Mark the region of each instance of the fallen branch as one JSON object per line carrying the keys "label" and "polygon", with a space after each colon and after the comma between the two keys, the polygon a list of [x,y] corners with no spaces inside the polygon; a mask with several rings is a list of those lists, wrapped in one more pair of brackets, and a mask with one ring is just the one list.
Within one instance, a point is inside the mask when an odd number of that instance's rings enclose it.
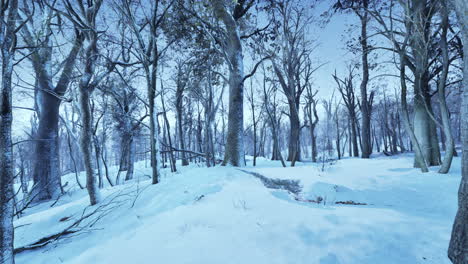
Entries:
{"label": "fallen branch", "polygon": [[320,204],[323,200],[323,198],[319,196],[316,200],[307,199],[303,199],[299,197],[294,197],[295,200],[300,202],[304,202],[313,203]]}
{"label": "fallen branch", "polygon": [[[131,195],[128,193],[123,193],[124,189],[112,197],[106,202],[105,200],[98,206],[88,206],[82,211],[81,215],[78,219],[74,221],[62,230],[58,232],[45,236],[30,244],[16,248],[14,250],[14,254],[17,254],[26,251],[38,249],[67,237],[71,234],[79,234],[87,232],[98,222],[104,217],[115,209],[119,207],[129,199],[119,200],[117,199],[119,198]],[[67,217],[63,217],[57,221],[61,222],[71,221],[71,216]],[[88,212],[90,208],[95,210]],[[93,216],[97,216],[94,219]]]}
{"label": "fallen branch", "polygon": [[352,205],[367,205],[367,203],[365,203],[355,202],[350,200],[348,201],[338,201],[334,203],[337,204]]}
{"label": "fallen branch", "polygon": [[17,248],[14,249],[14,254],[16,254],[29,250],[37,249],[38,248],[43,247],[59,239],[60,237],[78,232],[78,230],[71,230],[65,231],[61,232],[42,238],[35,242],[29,245]]}
{"label": "fallen branch", "polygon": [[[303,199],[299,197],[295,196],[297,197],[294,197],[294,200],[301,202],[311,203],[320,204],[324,201],[322,197],[318,196],[316,200],[307,199]],[[336,201],[335,204],[348,205],[367,205],[367,203],[363,203],[357,202],[350,200],[346,201]]]}
{"label": "fallen branch", "polygon": [[301,192],[302,188],[298,180],[293,180],[273,179],[269,178],[262,175],[258,173],[245,170],[242,170],[238,169],[241,171],[248,174],[252,175],[261,180],[265,187],[272,189],[279,189],[286,190],[292,193],[297,195]]}

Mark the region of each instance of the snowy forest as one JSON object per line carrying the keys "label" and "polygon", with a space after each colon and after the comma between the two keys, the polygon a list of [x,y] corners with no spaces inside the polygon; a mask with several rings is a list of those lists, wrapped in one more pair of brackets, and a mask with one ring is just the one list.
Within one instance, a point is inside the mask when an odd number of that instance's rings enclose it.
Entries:
{"label": "snowy forest", "polygon": [[1,67],[0,102],[0,264],[29,263],[203,263],[334,264],[399,263],[468,264],[468,0],[0,0],[0,35]]}

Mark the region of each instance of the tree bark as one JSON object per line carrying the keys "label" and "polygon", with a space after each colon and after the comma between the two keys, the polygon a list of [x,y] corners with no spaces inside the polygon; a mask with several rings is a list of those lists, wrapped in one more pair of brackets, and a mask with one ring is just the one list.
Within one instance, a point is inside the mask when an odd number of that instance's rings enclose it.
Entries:
{"label": "tree bark", "polygon": [[300,123],[299,114],[297,110],[296,104],[291,102],[288,104],[290,109],[289,115],[290,123],[290,134],[288,148],[288,156],[287,161],[290,161],[292,167],[295,166],[295,162],[300,160]]}
{"label": "tree bark", "polygon": [[134,167],[135,157],[134,148],[135,150],[134,142],[133,138],[130,138],[128,144],[128,152],[127,169],[125,179],[125,181],[132,180],[134,177]]}
{"label": "tree bark", "polygon": [[92,130],[91,118],[92,120],[89,102],[90,98],[90,93],[87,86],[80,86],[80,103],[82,114],[82,120],[81,149],[83,154],[83,158],[85,167],[86,177],[86,187],[88,191],[91,206],[98,203],[100,199],[99,194],[99,190],[97,180],[94,174],[92,159],[92,135],[91,128]]}
{"label": "tree bark", "polygon": [[[40,8],[43,15],[41,33],[30,31],[35,21],[31,19],[28,23],[31,25],[21,27],[23,39],[29,48],[31,61],[35,75],[36,82],[35,95],[35,105],[39,120],[39,125],[35,140],[36,140],[35,153],[36,160],[33,172],[34,187],[31,196],[38,200],[45,200],[58,197],[61,192],[61,181],[60,177],[58,132],[59,112],[60,105],[67,90],[70,82],[77,55],[81,48],[83,43],[81,35],[77,32],[72,48],[62,62],[63,68],[56,84],[53,87],[52,60],[52,49],[53,45],[48,36],[52,34],[51,24],[49,16],[55,14],[43,5]],[[28,7],[23,10],[34,18],[32,12]],[[41,46],[36,45],[40,42]]]}
{"label": "tree bark", "polygon": [[351,133],[353,149],[353,157],[359,157],[358,140],[357,131],[357,127],[356,129],[357,122],[356,117],[351,117]]}
{"label": "tree bark", "polygon": [[[183,117],[182,98],[176,97],[177,126],[179,139],[179,148],[183,150],[185,150],[185,140],[183,130],[183,124],[184,120]],[[186,153],[182,151],[181,156],[181,166],[185,166],[189,165],[188,159],[186,157]]]}
{"label": "tree bark", "polygon": [[361,108],[362,116],[361,120],[362,124],[361,133],[362,138],[361,153],[361,158],[370,158],[370,154],[372,153],[371,142],[371,138],[370,125],[372,110],[372,94],[369,101],[367,92],[367,88],[369,80],[369,67],[368,58],[369,50],[367,38],[368,10],[368,0],[363,0],[362,3],[363,7],[362,14],[358,14],[361,22],[361,31],[360,42],[362,50],[362,73],[363,71],[362,80],[360,85],[361,99]]}
{"label": "tree bark", "polygon": [[171,133],[170,129],[170,125],[169,121],[167,117],[167,113],[165,105],[164,95],[165,94],[161,93],[161,100],[163,111],[163,115],[165,123],[165,125],[167,133],[168,144],[169,148],[170,162],[171,168],[171,172],[177,172],[176,161],[173,149]]}
{"label": "tree bark", "polygon": [[[88,29],[80,29],[87,41],[87,46],[84,53],[84,70],[79,82],[79,90],[80,92],[79,101],[81,109],[81,119],[82,123],[81,136],[81,146],[86,175],[86,186],[90,200],[90,204],[95,205],[101,201],[97,178],[94,172],[92,157],[93,133],[92,115],[90,102],[92,93],[103,78],[112,71],[114,66],[108,69],[106,74],[96,75],[96,63],[99,55],[98,44],[98,35],[96,23],[96,18],[103,0],[88,1],[87,7],[81,3],[80,9],[85,9],[87,15],[83,17],[79,15],[73,17],[74,23],[78,23],[84,19],[89,27]],[[68,12],[76,14],[72,6],[68,6]]]}
{"label": "tree bark", "polygon": [[135,12],[132,10],[131,1],[125,0],[121,0],[119,8],[123,15],[127,20],[138,43],[136,56],[141,63],[145,73],[149,111],[150,125],[150,153],[152,172],[152,184],[159,184],[160,170],[160,165],[159,134],[156,99],[157,73],[158,65],[161,54],[158,47],[158,31],[160,28],[160,24],[167,13],[166,11],[170,8],[175,1],[169,2],[164,8],[161,0],[155,0],[153,6],[151,4],[150,17],[145,18],[149,22],[148,31],[144,33],[134,16]]}
{"label": "tree bark", "polygon": [[429,171],[427,165],[425,157],[422,153],[422,150],[414,131],[410,123],[410,119],[408,110],[407,99],[407,93],[406,74],[405,69],[406,71],[406,60],[403,54],[401,52],[400,57],[400,73],[401,95],[401,114],[407,134],[410,136],[411,141],[414,146],[415,156],[415,167],[421,168],[421,171],[425,173]]}
{"label": "tree bark", "polygon": [[449,172],[451,165],[455,149],[455,145],[451,129],[450,119],[450,115],[446,99],[446,84],[449,71],[449,57],[448,50],[447,35],[449,23],[449,12],[448,7],[446,1],[441,2],[442,7],[440,12],[441,12],[442,29],[440,43],[440,47],[442,55],[442,71],[440,79],[438,85],[438,91],[440,110],[442,119],[442,123],[443,133],[445,137],[445,153],[444,157],[439,173],[445,174]]}
{"label": "tree bark", "polygon": [[[2,59],[2,76],[0,92],[0,188],[0,263],[5,264],[14,264],[14,229],[13,225],[14,203],[14,168],[12,139],[11,139],[13,115],[12,114],[12,79],[15,44],[14,40],[17,14],[18,10],[18,0],[11,0],[6,7],[1,5],[2,18],[0,22],[6,24],[1,26],[0,35],[0,40]],[[8,10],[8,15],[5,22],[3,15],[6,9]]]}
{"label": "tree bark", "polygon": [[50,94],[44,91],[39,91],[39,100],[41,105],[46,106],[39,113],[39,123],[36,138],[36,142],[35,155],[36,163],[34,167],[33,176],[34,186],[32,192],[32,197],[39,201],[53,199],[57,198],[61,192],[61,182],[59,160],[59,143],[58,137],[59,109],[61,101],[53,95]]}
{"label": "tree bark", "polygon": [[227,140],[223,165],[241,166],[245,166],[243,124],[244,119],[243,106],[243,99],[244,86],[243,82],[244,74],[242,45],[240,37],[238,24],[234,17],[226,10],[226,6],[223,0],[214,0],[213,3],[215,13],[222,21],[225,26],[225,33],[224,48],[228,58],[229,72],[229,102],[228,123]]}
{"label": "tree bark", "polygon": [[455,264],[459,264],[468,263],[468,187],[468,3],[464,0],[452,0],[461,30],[463,42],[464,59],[463,88],[461,97],[462,101],[461,107],[462,159],[461,163],[462,169],[462,178],[458,193],[458,209],[453,226],[451,238],[448,253],[450,260]]}
{"label": "tree bark", "polygon": [[[421,153],[426,161],[428,166],[440,165],[440,154],[435,122],[430,117],[433,113],[431,105],[431,99],[429,93],[428,48],[430,30],[429,13],[430,12],[426,6],[426,1],[412,0],[412,4],[408,11],[411,16],[408,22],[412,25],[409,29],[409,44],[414,61],[414,91],[415,95],[414,100],[414,133],[417,139],[421,149]],[[420,166],[420,158],[416,153],[414,165],[416,167]]]}

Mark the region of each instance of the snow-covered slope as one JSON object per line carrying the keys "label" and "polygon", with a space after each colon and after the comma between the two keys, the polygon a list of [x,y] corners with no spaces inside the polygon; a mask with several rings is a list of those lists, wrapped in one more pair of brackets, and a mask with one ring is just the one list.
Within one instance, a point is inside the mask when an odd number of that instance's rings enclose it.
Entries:
{"label": "snow-covered slope", "polygon": [[[260,159],[258,168],[248,167],[243,169],[274,179],[299,180],[303,191],[296,195],[280,189],[267,188],[257,177],[231,167],[199,168],[193,166],[182,168],[182,172],[174,174],[167,173],[161,184],[151,185],[146,175],[150,170],[139,163],[136,173],[142,177],[132,182],[103,190],[106,199],[99,206],[87,208],[88,199],[84,190],[76,190],[59,200],[53,207],[48,203],[35,207],[25,216],[16,221],[16,247],[24,246],[63,229],[84,214],[98,210],[78,226],[86,227],[82,231],[34,251],[24,251],[16,256],[17,263],[113,263],[163,263],[167,264],[190,263],[219,263],[288,264],[292,263],[323,264],[449,263],[446,253],[452,223],[456,210],[456,194],[460,177],[460,159],[455,159],[451,174],[441,175],[434,172],[423,174],[412,168],[412,156],[381,157],[369,160],[346,159],[333,164],[301,164],[294,168],[281,168],[278,163]],[[73,182],[73,175],[68,175],[70,186]],[[362,205],[337,204],[337,202],[353,203]]]}

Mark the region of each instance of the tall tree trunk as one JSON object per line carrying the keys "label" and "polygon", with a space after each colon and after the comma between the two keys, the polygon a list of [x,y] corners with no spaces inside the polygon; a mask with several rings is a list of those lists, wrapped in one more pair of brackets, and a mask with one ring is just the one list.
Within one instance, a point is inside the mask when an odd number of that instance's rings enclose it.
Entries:
{"label": "tall tree trunk", "polygon": [[277,160],[281,159],[279,157],[280,153],[278,143],[277,137],[276,133],[272,133],[273,135],[273,141],[272,152],[272,156],[271,160]]}
{"label": "tall tree trunk", "polygon": [[39,100],[41,105],[46,107],[41,107],[39,114],[39,122],[36,139],[36,147],[35,152],[36,162],[34,167],[33,176],[34,185],[31,196],[38,200],[56,199],[61,193],[61,182],[59,160],[59,151],[58,132],[60,99],[44,91],[39,91]]}
{"label": "tall tree trunk", "polygon": [[129,120],[128,120],[123,121],[127,124],[123,125],[125,126],[124,131],[122,131],[120,141],[120,153],[121,157],[120,159],[119,170],[122,171],[127,171],[128,169],[128,163],[129,159],[130,151],[127,146],[128,146],[129,138],[129,134],[128,129],[130,129],[129,124]]}
{"label": "tall tree trunk", "polygon": [[74,155],[73,149],[72,147],[71,134],[67,127],[67,134],[68,132],[67,138],[68,148],[69,152],[73,167],[73,171],[75,174],[75,178],[77,183],[80,188],[80,189],[84,189],[84,188],[79,179],[79,173]]}
{"label": "tall tree trunk", "polygon": [[447,35],[449,23],[449,13],[447,3],[444,1],[442,1],[441,17],[442,23],[442,30],[440,42],[440,47],[442,54],[442,64],[443,69],[441,75],[438,85],[438,92],[440,109],[442,120],[443,133],[446,141],[444,145],[446,146],[444,158],[440,170],[439,168],[439,173],[445,174],[449,172],[451,165],[455,149],[455,145],[451,129],[450,119],[450,115],[446,100],[446,93],[445,91],[447,78],[449,71],[449,57],[448,50]]}
{"label": "tall tree trunk", "polygon": [[[414,100],[414,132],[419,144],[421,148],[422,153],[421,153],[429,166],[435,166],[440,164],[440,153],[438,144],[436,126],[429,113],[430,110],[433,115],[431,107],[430,106],[430,102],[427,98],[423,98],[419,95],[421,91],[417,81],[415,85],[416,94]],[[415,158],[414,166],[419,168],[419,164],[420,157],[416,153]]]}
{"label": "tall tree trunk", "polygon": [[[179,147],[181,150],[185,150],[185,140],[183,130],[183,123],[184,121],[183,116],[182,99],[177,98],[176,106],[177,118],[177,125],[179,140]],[[188,159],[186,158],[186,154],[185,152],[181,152],[181,162],[182,166],[186,166],[189,165]]]}
{"label": "tall tree trunk", "polygon": [[1,26],[0,35],[0,39],[2,59],[2,77],[0,91],[0,172],[0,263],[5,264],[14,264],[14,229],[13,225],[14,203],[14,166],[12,141],[11,137],[13,116],[12,113],[12,78],[15,44],[14,39],[18,6],[18,0],[12,0],[7,4],[10,6],[0,6],[3,13],[7,7],[8,15],[5,22],[3,16],[0,22],[6,24]]}
{"label": "tall tree trunk", "polygon": [[243,93],[244,87],[243,82],[244,74],[242,45],[239,32],[239,27],[237,22],[231,14],[227,11],[224,1],[220,0],[213,1],[215,13],[224,23],[226,32],[225,36],[226,36],[224,48],[227,54],[230,74],[229,79],[229,103],[228,122],[227,141],[223,165],[241,166],[245,166],[243,124],[244,119],[243,108]]}
{"label": "tall tree trunk", "polygon": [[458,209],[453,226],[451,238],[448,253],[450,260],[455,264],[459,264],[468,263],[468,188],[468,15],[468,3],[464,0],[452,0],[453,5],[454,4],[461,30],[463,42],[464,59],[463,88],[461,97],[462,101],[461,107],[462,159],[461,163],[462,169],[462,178],[458,193]]}
{"label": "tall tree trunk", "polygon": [[[412,16],[412,20],[408,22],[412,25],[407,34],[410,34],[409,38],[409,42],[414,60],[414,91],[415,95],[414,100],[414,133],[417,139],[421,149],[421,153],[426,161],[428,166],[440,165],[440,154],[436,126],[430,115],[433,115],[431,104],[431,98],[429,94],[428,51],[428,47],[430,31],[430,24],[427,20],[430,12],[426,6],[427,1],[413,0],[409,11]],[[415,167],[419,167],[421,158],[416,154],[414,163]]]}
{"label": "tall tree trunk", "polygon": [[[151,156],[152,178],[152,184],[156,184],[159,183],[160,169],[160,157],[158,133],[158,125],[157,114],[158,114],[156,102],[155,103],[156,95],[156,80],[157,62],[156,58],[152,63],[151,67],[148,67],[147,74],[147,89],[149,105],[150,125],[150,140]],[[156,50],[152,51],[157,53],[157,48],[153,48]]]}
{"label": "tall tree trunk", "polygon": [[273,132],[273,155],[274,159],[272,157],[272,160],[276,160],[280,160],[283,167],[286,167],[286,165],[281,153],[279,145],[278,133],[276,129],[276,127]]}
{"label": "tall tree trunk", "polygon": [[[339,161],[341,158],[341,136],[339,126],[339,120],[338,113],[336,113],[335,116],[336,135],[336,146],[337,154]],[[313,143],[314,145],[315,143],[315,138]]]}
{"label": "tall tree trunk", "polygon": [[171,172],[177,172],[176,161],[173,149],[172,140],[171,134],[169,121],[167,117],[167,115],[164,98],[164,94],[161,94],[161,100],[163,111],[163,115],[165,123],[165,125],[167,133],[168,144],[170,160],[171,170]]}
{"label": "tall tree trunk", "polygon": [[90,106],[89,102],[90,98],[90,94],[87,86],[80,85],[80,103],[82,114],[82,124],[81,145],[81,149],[83,154],[83,158],[85,167],[86,177],[86,188],[87,188],[90,200],[90,204],[93,205],[97,204],[100,200],[98,187],[97,180],[94,174],[92,159],[92,131],[92,120]]}
{"label": "tall tree trunk", "polygon": [[401,113],[407,134],[410,136],[411,142],[415,149],[415,167],[419,167],[424,173],[429,171],[427,165],[425,157],[422,153],[422,149],[420,145],[416,136],[415,132],[411,126],[410,121],[407,102],[407,93],[406,74],[405,69],[406,71],[406,63],[405,65],[406,60],[403,54],[400,54],[400,73],[401,95]]}
{"label": "tall tree trunk", "polygon": [[134,168],[135,156],[134,149],[135,149],[133,137],[131,137],[128,141],[128,153],[127,168],[125,180],[128,181],[128,180],[132,180],[134,176]]}
{"label": "tall tree trunk", "polygon": [[351,136],[353,148],[353,157],[359,157],[358,141],[357,128],[356,129],[357,121],[355,116],[353,117],[351,117]]}
{"label": "tall tree trunk", "polygon": [[314,96],[311,91],[308,93],[308,97],[309,101],[308,104],[305,109],[306,115],[306,116],[309,120],[310,126],[311,148],[311,156],[312,162],[317,162],[317,150],[316,139],[315,130],[317,125],[319,121],[319,119],[316,107],[317,106],[316,102],[313,98]]}
{"label": "tall tree trunk", "polygon": [[102,161],[100,157],[101,157],[101,151],[102,151],[100,143],[98,137],[95,135],[93,135],[93,142],[95,157],[95,162],[97,170],[98,180],[98,184],[99,188],[103,188],[104,187],[104,183],[102,171]]}
{"label": "tall tree trunk", "polygon": [[[200,153],[204,152],[203,151],[203,146],[202,129],[203,131],[202,124],[201,113],[199,110],[197,120],[197,133],[196,137],[197,141],[197,147],[198,147],[197,151]],[[200,159],[199,162],[201,162],[201,157],[198,159]]]}
{"label": "tall tree trunk", "polygon": [[281,153],[280,151],[278,135],[276,126],[274,122],[277,122],[272,118],[274,117],[273,115],[270,119],[271,127],[271,132],[273,140],[272,148],[272,156],[271,160],[280,160]]}
{"label": "tall tree trunk", "polygon": [[265,137],[266,123],[267,123],[265,119],[263,123],[260,131],[260,140],[258,156],[265,157]]}
{"label": "tall tree trunk", "polygon": [[403,140],[403,137],[401,129],[401,122],[400,115],[397,115],[397,122],[398,134],[400,150],[401,152],[405,152],[406,150]]}
{"label": "tall tree trunk", "polygon": [[[252,112],[253,130],[253,166],[256,166],[257,152],[257,122],[255,114],[255,106],[252,97],[251,108]],[[253,98],[253,94],[252,92],[252,96]]]}
{"label": "tall tree trunk", "polygon": [[212,117],[210,113],[213,109],[206,109],[204,110],[209,112],[205,114],[205,153],[206,163],[207,167],[210,167],[215,166],[215,154],[213,138],[213,121]]}
{"label": "tall tree trunk", "polygon": [[291,166],[294,166],[296,161],[300,161],[300,148],[299,144],[300,138],[300,121],[296,106],[294,103],[289,103],[290,113],[289,112],[290,126],[290,133],[288,149],[288,156],[287,161],[291,161]]}
{"label": "tall tree trunk", "polygon": [[369,51],[367,39],[368,38],[367,34],[368,12],[368,0],[362,0],[363,8],[363,14],[359,15],[361,23],[361,34],[360,39],[362,51],[362,65],[363,77],[360,85],[361,99],[361,108],[362,116],[361,120],[362,124],[362,139],[361,152],[362,158],[369,158],[372,151],[371,144],[371,140],[370,123],[372,111],[371,107],[372,101],[372,95],[370,101],[369,101],[367,93],[367,88],[369,80],[369,68],[368,57]]}
{"label": "tall tree trunk", "polygon": [[[62,98],[68,88],[76,60],[77,55],[81,49],[83,42],[82,34],[77,33],[72,49],[61,63],[63,64],[61,73],[55,86],[53,88],[52,61],[52,48],[53,44],[49,42],[50,38],[43,39],[42,36],[35,35],[36,32],[31,32],[29,26],[22,26],[23,39],[29,48],[31,61],[35,75],[36,82],[35,95],[35,105],[39,120],[39,125],[36,137],[35,155],[36,159],[33,174],[34,187],[32,191],[31,197],[38,200],[45,200],[58,197],[61,193],[60,165],[58,133],[59,135],[59,110]],[[44,20],[46,31],[50,32],[50,21]],[[37,40],[46,41],[37,47]],[[25,12],[32,12],[29,10],[25,9]],[[35,22],[31,19],[30,23]]]}
{"label": "tall tree trunk", "polygon": [[[79,82],[79,90],[80,92],[79,101],[81,109],[81,119],[82,123],[81,136],[81,146],[86,175],[86,186],[90,200],[90,204],[95,205],[101,201],[97,178],[93,170],[92,153],[93,128],[91,107],[90,103],[92,93],[99,83],[106,75],[96,75],[96,63],[99,55],[98,46],[98,34],[96,24],[96,18],[100,8],[100,0],[96,0],[92,2],[88,1],[87,13],[86,17],[74,17],[78,20],[86,19],[87,24],[93,29],[91,30],[87,30],[81,29],[88,43],[84,53],[84,70]],[[73,10],[69,5],[69,13]],[[109,74],[113,69],[109,68],[108,71]]]}
{"label": "tall tree trunk", "polygon": [[349,157],[352,157],[352,138],[351,133],[352,135],[351,130],[351,122],[349,118],[348,123],[348,132],[347,134],[349,139],[348,144],[348,153]]}

